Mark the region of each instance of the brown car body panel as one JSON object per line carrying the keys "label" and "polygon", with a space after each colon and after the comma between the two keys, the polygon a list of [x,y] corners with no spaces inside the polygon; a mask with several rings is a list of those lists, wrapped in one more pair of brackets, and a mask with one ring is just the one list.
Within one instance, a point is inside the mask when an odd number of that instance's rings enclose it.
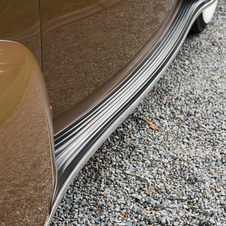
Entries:
{"label": "brown car body panel", "polygon": [[[43,72],[51,104],[53,108],[53,116],[58,125],[64,116],[65,111],[73,112],[73,115],[79,115],[99,102],[121,81],[126,78],[128,72],[123,75],[120,72],[123,67],[131,61],[136,54],[157,32],[162,25],[164,21],[166,22],[172,9],[176,4],[176,0],[158,0],[152,1],[144,0],[140,1],[134,0],[127,1],[115,0],[80,0],[75,2],[72,0],[48,1],[40,0],[41,28],[39,20],[39,7],[38,0],[8,1],[4,0],[2,10],[0,25],[4,28],[0,32],[0,39],[10,40],[19,42],[23,44],[33,53],[41,68],[43,68]],[[56,132],[60,126],[56,125]]]}
{"label": "brown car body panel", "polygon": [[[77,104],[76,108],[78,108],[85,98],[94,94],[101,86],[105,86],[106,82],[117,74],[155,34],[161,26],[167,16],[175,5],[176,0],[154,0],[156,1],[144,0],[140,1],[134,0],[127,1],[111,0],[105,0],[97,1],[83,8],[79,7],[72,12],[71,0],[60,1],[50,5],[56,9],[60,8],[65,9],[65,14],[55,18],[51,15],[52,9],[48,8],[45,0],[40,0],[41,16],[42,20],[43,66],[43,72],[50,97],[50,102],[53,107],[53,117],[57,116]],[[79,0],[76,4],[86,3],[89,1]],[[66,10],[68,5],[68,12]],[[47,18],[54,18],[49,20]]]}
{"label": "brown car body panel", "polygon": [[26,47],[19,43],[4,41],[0,41],[0,145],[0,185],[1,189],[0,198],[0,225],[43,225],[49,214],[52,197],[56,182],[56,171],[54,155],[53,134],[51,115],[49,107],[48,98],[43,77],[38,64],[31,52]]}
{"label": "brown car body panel", "polygon": [[[73,99],[69,96],[66,98],[63,93],[58,100],[54,102],[57,104],[63,104],[66,102],[75,101],[74,105],[72,107],[68,106],[66,110],[62,113],[60,110],[56,112],[54,119],[53,117],[54,133],[57,134],[61,131],[80,118],[86,114],[90,110],[96,106],[111,92],[124,81],[137,66],[147,55],[164,33],[170,23],[170,21],[174,16],[181,5],[181,1],[168,1],[168,7],[162,8],[164,10],[164,17],[162,21],[154,28],[154,22],[152,28],[151,26],[145,34],[150,36],[145,38],[147,39],[141,43],[135,39],[133,41],[138,42],[136,50],[130,57],[126,59],[126,53],[121,56],[113,56],[119,61],[125,62],[121,65],[112,63],[108,64],[110,62],[103,60],[103,67],[106,67],[106,77],[102,82],[98,83],[96,89],[94,85],[90,90],[90,94],[86,97],[85,92],[85,88],[84,90],[77,84],[77,89],[71,87],[70,93],[71,92],[75,94],[78,88],[84,95],[79,102],[77,98]],[[99,69],[101,74],[100,64],[90,64],[96,72],[97,74]],[[61,85],[68,86],[67,82],[72,80],[66,78],[65,80],[61,80]],[[120,47],[122,52],[130,47],[125,45]],[[150,15],[151,20],[154,20],[153,16],[157,15],[155,11],[154,15]],[[113,47],[109,41],[109,48],[111,47],[113,52],[114,51]],[[73,58],[75,66],[77,63],[75,58]],[[53,101],[52,104],[54,106],[56,111],[56,106]],[[66,109],[67,104],[63,105]],[[84,81],[84,87],[87,83]],[[121,42],[126,43],[122,39]],[[70,85],[76,85],[71,83],[70,83]],[[44,59],[44,65],[46,63]],[[84,80],[86,78],[84,75]],[[117,54],[117,51],[114,52]],[[114,54],[112,51],[112,55]],[[78,103],[76,103],[77,99]],[[66,99],[65,101],[64,96]]]}
{"label": "brown car body panel", "polygon": [[18,42],[24,45],[32,52],[41,67],[41,45],[40,26],[39,9],[39,5],[38,0],[1,0],[0,15],[0,40],[8,40]]}
{"label": "brown car body panel", "polygon": [[46,88],[42,73],[40,69],[41,65],[41,38],[40,29],[39,6],[38,0],[22,0],[18,1],[12,0],[2,0],[0,10],[0,46],[0,186],[1,190],[0,199],[0,225],[43,225],[49,216],[51,209],[56,183],[57,174],[54,151],[52,119]]}

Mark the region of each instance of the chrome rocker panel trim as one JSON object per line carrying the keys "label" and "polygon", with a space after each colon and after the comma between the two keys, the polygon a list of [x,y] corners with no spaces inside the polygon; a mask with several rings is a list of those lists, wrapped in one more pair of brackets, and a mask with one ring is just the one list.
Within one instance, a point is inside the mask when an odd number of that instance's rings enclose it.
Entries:
{"label": "chrome rocker panel trim", "polygon": [[179,9],[173,19],[167,27],[167,29],[153,48],[149,50],[149,54],[145,57],[131,74],[97,106],[86,114],[82,119],[74,122],[64,130],[55,135],[55,156],[58,173],[58,183],[50,216],[45,225],[49,225],[57,207],[68,187],[78,173],[93,154],[126,117],[132,112],[141,101],[149,92],[157,82],[177,54],[185,39],[191,27],[195,20],[204,9],[215,2],[215,0],[181,0]]}

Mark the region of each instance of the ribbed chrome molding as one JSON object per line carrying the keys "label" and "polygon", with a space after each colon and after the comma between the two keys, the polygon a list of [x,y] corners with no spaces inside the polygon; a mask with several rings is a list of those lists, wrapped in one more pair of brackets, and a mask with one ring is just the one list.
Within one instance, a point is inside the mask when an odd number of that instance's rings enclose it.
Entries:
{"label": "ribbed chrome molding", "polygon": [[129,114],[149,92],[159,79],[176,55],[184,41],[193,23],[200,13],[207,7],[215,2],[215,0],[181,0],[181,4],[173,20],[169,25],[166,31],[156,45],[152,48],[147,56],[123,83],[114,90],[94,109],[88,113],[80,120],[75,122],[67,128],[55,135],[55,143],[56,163],[58,171],[58,183],[52,210],[48,223],[49,224],[61,199],[65,193],[67,188],[84,165],[105,140]]}

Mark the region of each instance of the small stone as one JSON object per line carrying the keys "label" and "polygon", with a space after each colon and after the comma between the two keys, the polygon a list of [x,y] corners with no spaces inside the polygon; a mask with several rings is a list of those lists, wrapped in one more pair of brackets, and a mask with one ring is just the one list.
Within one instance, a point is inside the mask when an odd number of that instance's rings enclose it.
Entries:
{"label": "small stone", "polygon": [[179,212],[178,214],[180,217],[184,215],[183,212]]}
{"label": "small stone", "polygon": [[136,198],[140,200],[141,198],[142,200],[142,196],[140,195],[139,194]]}
{"label": "small stone", "polygon": [[211,224],[215,224],[216,223],[214,219],[212,218],[211,217],[209,221]]}
{"label": "small stone", "polygon": [[127,222],[126,225],[127,226],[132,226],[132,223],[131,222]]}
{"label": "small stone", "polygon": [[161,220],[162,225],[163,224],[166,224],[166,218],[164,216]]}
{"label": "small stone", "polygon": [[98,218],[95,218],[95,223],[97,223],[97,225],[100,221],[100,217],[96,217]]}

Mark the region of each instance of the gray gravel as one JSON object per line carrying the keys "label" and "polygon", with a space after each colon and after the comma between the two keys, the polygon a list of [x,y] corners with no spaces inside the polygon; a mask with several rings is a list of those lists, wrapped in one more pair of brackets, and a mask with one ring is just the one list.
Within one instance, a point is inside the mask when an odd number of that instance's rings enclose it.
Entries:
{"label": "gray gravel", "polygon": [[[203,33],[199,35],[189,35],[179,53],[163,77],[149,94],[136,109],[108,139],[89,161],[69,188],[58,208],[51,225],[124,225],[128,226],[145,225],[226,225],[226,89],[226,72],[225,68],[226,62],[226,6],[224,0],[220,0],[214,19]],[[152,130],[144,119],[158,126],[159,130]]]}

